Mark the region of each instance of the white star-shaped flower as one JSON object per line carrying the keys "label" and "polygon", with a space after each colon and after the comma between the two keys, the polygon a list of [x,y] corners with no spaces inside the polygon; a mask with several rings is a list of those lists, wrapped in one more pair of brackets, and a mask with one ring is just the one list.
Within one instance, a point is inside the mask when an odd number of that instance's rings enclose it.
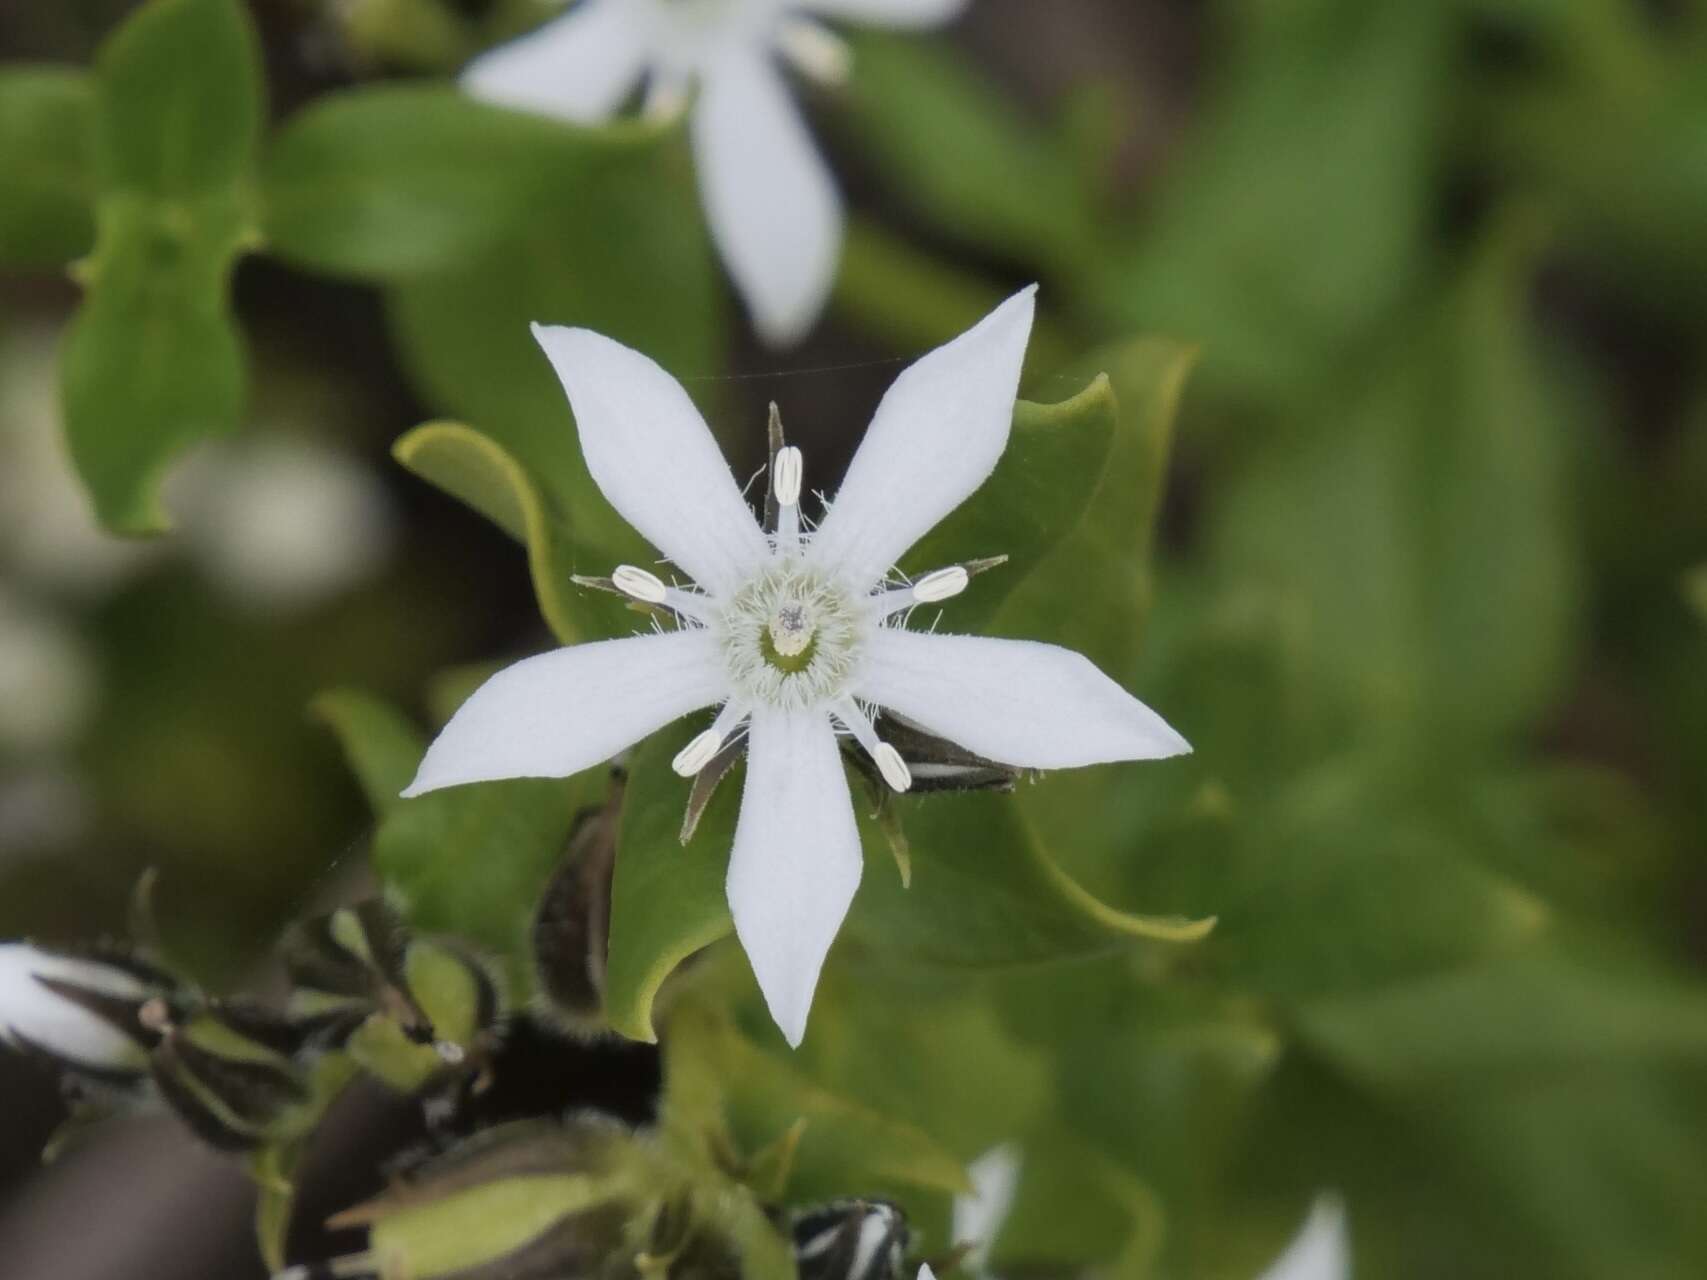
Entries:
{"label": "white star-shaped flower", "polygon": [[496,674],[461,707],[429,749],[406,797],[461,783],[527,776],[565,776],[599,763],[688,712],[717,704],[716,720],[676,758],[677,771],[692,776],[746,725],[748,769],[726,885],[734,923],[774,1018],[792,1044],[801,1040],[819,971],[861,877],[861,848],[836,732],[852,734],[895,790],[911,786],[909,766],[874,730],[872,708],[886,709],[985,758],[1020,768],[1044,769],[1173,756],[1190,750],[1182,736],[1077,653],[1043,643],[916,632],[904,625],[913,606],[946,600],[967,586],[964,567],[942,568],[905,585],[892,578],[896,559],[987,479],[1006,444],[1034,307],[1028,288],[969,331],[908,367],[887,392],[833,503],[814,532],[802,530],[800,452],[782,448],[770,479],[778,514],[774,535],[761,529],[686,391],[650,359],[586,329],[535,328],[571,402],[589,471],[613,506],[696,586],[667,585],[648,570],[622,565],[612,576],[617,587],[674,615],[676,630],[573,646],[522,661]]}
{"label": "white star-shaped flower", "polygon": [[565,15],[472,61],[461,76],[465,90],[486,101],[580,123],[600,123],[612,117],[644,78],[649,114],[670,113],[691,101],[690,129],[701,195],[713,237],[763,339],[775,345],[788,345],[803,337],[823,308],[834,280],[843,236],[843,211],[838,189],[777,67],[777,56],[818,81],[838,82],[846,73],[847,50],[819,19],[828,18],[899,27],[924,27],[947,22],[964,8],[968,0],[579,0]]}

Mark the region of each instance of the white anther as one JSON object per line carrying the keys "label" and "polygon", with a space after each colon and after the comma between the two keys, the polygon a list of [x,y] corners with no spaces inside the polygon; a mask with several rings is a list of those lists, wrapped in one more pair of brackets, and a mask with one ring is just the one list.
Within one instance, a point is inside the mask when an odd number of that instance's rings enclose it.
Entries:
{"label": "white anther", "polygon": [[956,565],[927,573],[912,585],[912,598],[919,603],[934,603],[949,599],[963,592],[969,583],[969,574],[964,567]]}
{"label": "white anther", "polygon": [[892,745],[886,742],[879,742],[872,754],[881,774],[887,783],[897,792],[906,792],[912,784],[911,771],[898,752]]}
{"label": "white anther", "polygon": [[657,576],[646,570],[630,565],[620,565],[612,572],[612,582],[622,592],[637,600],[651,604],[663,604],[667,598],[668,588]]}
{"label": "white anther", "polygon": [[714,727],[699,734],[673,758],[672,767],[676,773],[684,777],[693,777],[717,755],[723,744],[724,735]]}
{"label": "white anther", "polygon": [[779,24],[775,37],[777,50],[802,74],[820,85],[830,88],[839,88],[848,82],[852,66],[852,53],[847,43],[825,26],[808,18],[790,15]]}
{"label": "white anther", "polygon": [[803,476],[803,455],[797,447],[788,446],[778,451],[774,466],[773,486],[777,502],[782,507],[796,506],[799,501]]}

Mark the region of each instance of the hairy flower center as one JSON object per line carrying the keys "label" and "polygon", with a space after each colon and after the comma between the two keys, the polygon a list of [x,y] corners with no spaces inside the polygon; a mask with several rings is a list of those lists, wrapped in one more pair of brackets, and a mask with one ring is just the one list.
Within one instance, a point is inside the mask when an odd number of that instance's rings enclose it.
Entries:
{"label": "hairy flower center", "polygon": [[863,649],[864,636],[872,624],[866,605],[833,582],[796,563],[777,563],[767,568],[736,592],[715,623],[735,695],[756,704],[796,708],[818,706],[840,697],[846,692]]}

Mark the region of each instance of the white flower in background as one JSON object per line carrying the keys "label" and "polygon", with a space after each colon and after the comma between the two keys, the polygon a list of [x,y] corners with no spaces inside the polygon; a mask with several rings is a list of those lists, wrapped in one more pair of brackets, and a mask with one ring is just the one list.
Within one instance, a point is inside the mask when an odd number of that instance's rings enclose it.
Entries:
{"label": "white flower in background", "polygon": [[972,1186],[971,1193],[954,1197],[952,1208],[951,1241],[958,1246],[971,1246],[964,1258],[966,1268],[979,1273],[987,1266],[991,1249],[1010,1212],[1018,1189],[1021,1166],[1018,1149],[1009,1143],[990,1150],[973,1162],[967,1170]]}
{"label": "white flower in background", "polygon": [[849,51],[819,20],[829,18],[896,27],[928,27],[948,22],[966,7],[967,0],[582,0],[538,30],[473,60],[461,76],[464,89],[484,100],[583,124],[609,120],[645,78],[648,113],[670,113],[691,101],[690,129],[701,195],[713,237],[763,339],[777,346],[802,338],[822,309],[832,286],[841,250],[844,217],[839,193],[775,62],[778,56],[812,80],[837,84],[846,76]]}
{"label": "white flower in background", "polygon": [[1344,1204],[1335,1196],[1325,1194],[1317,1199],[1303,1227],[1281,1256],[1263,1273],[1259,1280],[1350,1280],[1351,1262]]}
{"label": "white flower in background", "polygon": [[395,538],[394,515],[384,490],[368,468],[348,456],[293,435],[270,432],[243,441],[209,444],[178,466],[167,485],[167,501],[189,552],[223,594],[255,610],[290,612],[308,608],[339,595],[374,575],[388,559]]}
{"label": "white flower in background", "polygon": [[1033,312],[1032,288],[1007,301],[973,329],[910,366],[887,392],[833,504],[810,536],[801,530],[801,452],[782,448],[770,480],[779,513],[774,537],[761,530],[688,394],[650,359],[588,330],[535,328],[570,400],[589,471],[615,508],[697,586],[668,585],[646,569],[622,565],[612,576],[617,588],[674,615],[678,629],[561,649],[520,662],[493,676],[464,704],[430,747],[406,796],[464,783],[526,776],[564,776],[595,765],[691,711],[718,704],[716,720],[677,755],[677,772],[692,776],[746,725],[748,770],[726,885],[734,922],[774,1018],[791,1043],[800,1042],[820,969],[861,878],[862,853],[836,733],[852,734],[895,790],[910,787],[910,767],[874,730],[872,709],[883,707],[979,755],[1014,767],[1043,769],[1172,756],[1190,750],[1183,738],[1079,654],[1042,643],[922,633],[904,626],[913,607],[947,600],[968,584],[964,567],[939,568],[910,584],[895,582],[896,559],[984,482],[1005,448]]}
{"label": "white flower in background", "polygon": [[99,1071],[136,1069],[146,1056],[138,1043],[54,984],[122,1002],[148,1000],[153,989],[133,974],[113,965],[52,953],[23,942],[0,943],[0,1042],[15,1048],[42,1050],[60,1059]]}

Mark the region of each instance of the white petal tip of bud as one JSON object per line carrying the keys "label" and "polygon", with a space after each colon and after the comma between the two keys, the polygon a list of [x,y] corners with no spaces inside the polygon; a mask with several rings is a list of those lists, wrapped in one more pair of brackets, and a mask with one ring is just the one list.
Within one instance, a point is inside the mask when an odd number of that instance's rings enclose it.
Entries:
{"label": "white petal tip of bud", "polygon": [[968,586],[969,574],[964,567],[957,565],[929,572],[912,585],[913,599],[919,603],[935,603],[957,596]]}
{"label": "white petal tip of bud", "polygon": [[825,26],[809,18],[791,16],[782,20],[775,37],[777,50],[805,77],[826,88],[839,88],[848,82],[852,68],[853,54],[847,43]]}
{"label": "white petal tip of bud", "polygon": [[892,789],[898,792],[904,792],[910,789],[912,781],[911,772],[897,750],[888,742],[880,742],[873,753],[873,757],[884,779]]}
{"label": "white petal tip of bud", "polygon": [[776,499],[779,505],[786,507],[797,505],[800,497],[803,475],[803,455],[797,447],[789,446],[778,451],[775,462],[773,482]]}
{"label": "white petal tip of bud", "polygon": [[708,729],[695,737],[673,759],[672,768],[679,775],[692,778],[715,757],[723,745],[723,735],[714,729]]}
{"label": "white petal tip of bud", "polygon": [[650,604],[661,604],[666,600],[667,590],[661,579],[648,571],[631,565],[621,565],[612,573],[612,582],[621,591],[632,598]]}

